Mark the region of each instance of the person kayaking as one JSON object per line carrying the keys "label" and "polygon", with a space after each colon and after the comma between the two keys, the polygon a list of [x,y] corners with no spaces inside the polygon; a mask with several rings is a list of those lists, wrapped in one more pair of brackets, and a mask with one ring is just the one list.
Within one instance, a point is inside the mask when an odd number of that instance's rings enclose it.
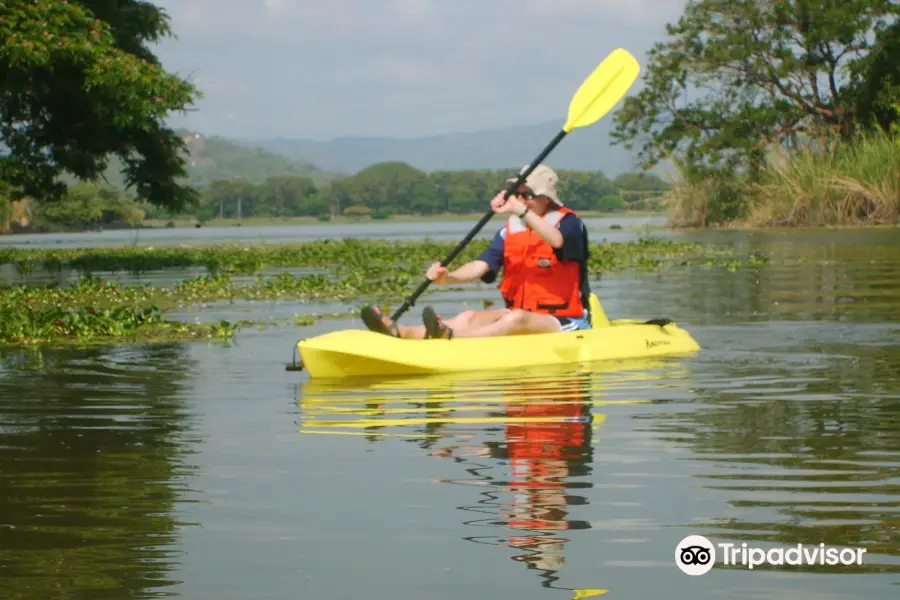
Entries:
{"label": "person kayaking", "polygon": [[504,200],[504,192],[498,193],[490,202],[496,215],[509,215],[506,223],[497,232],[488,248],[476,259],[462,265],[451,272],[437,261],[427,268],[426,277],[436,284],[460,284],[479,280],[492,284],[501,268],[505,274],[499,288],[506,306],[500,309],[466,310],[445,321],[428,305],[423,311],[423,325],[411,326],[396,324],[376,306],[364,306],[360,316],[369,330],[407,339],[478,337],[571,331],[590,328],[589,300],[590,290],[587,271],[588,239],[585,225],[575,212],[565,207],[557,192],[558,173],[547,165],[539,163],[513,195]]}

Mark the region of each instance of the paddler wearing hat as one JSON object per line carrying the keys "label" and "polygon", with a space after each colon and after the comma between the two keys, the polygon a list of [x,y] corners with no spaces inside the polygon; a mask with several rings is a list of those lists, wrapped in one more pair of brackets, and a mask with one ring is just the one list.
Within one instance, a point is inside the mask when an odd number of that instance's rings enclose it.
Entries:
{"label": "paddler wearing hat", "polygon": [[495,215],[508,215],[506,223],[497,231],[489,247],[477,258],[452,271],[436,262],[429,266],[425,276],[435,284],[461,284],[479,280],[492,284],[502,269],[503,278],[499,288],[506,306],[500,309],[466,310],[444,321],[429,305],[422,310],[423,325],[409,326],[395,323],[376,306],[365,306],[361,312],[362,321],[372,331],[409,339],[475,337],[561,332],[590,328],[589,299],[590,291],[587,272],[588,242],[586,227],[576,213],[565,207],[557,192],[558,174],[549,166],[539,163],[514,194],[505,199],[502,191],[490,201]]}

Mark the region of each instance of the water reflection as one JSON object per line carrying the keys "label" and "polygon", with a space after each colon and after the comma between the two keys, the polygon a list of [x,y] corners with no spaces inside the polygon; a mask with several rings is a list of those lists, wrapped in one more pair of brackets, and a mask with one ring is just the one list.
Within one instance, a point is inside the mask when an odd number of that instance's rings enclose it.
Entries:
{"label": "water reflection", "polygon": [[[603,588],[574,588],[557,585],[566,562],[567,545],[577,532],[591,528],[591,520],[578,516],[586,514],[592,487],[595,435],[609,415],[596,409],[644,402],[648,399],[610,399],[605,396],[620,387],[632,390],[653,386],[664,361],[631,361],[601,365],[599,370],[576,369],[531,371],[528,375],[517,373],[481,373],[476,381],[462,374],[344,384],[311,380],[304,385],[300,399],[302,410],[300,433],[364,435],[374,443],[391,438],[405,438],[431,456],[450,459],[462,467],[468,477],[436,479],[435,483],[469,486],[477,490],[472,503],[456,507],[463,512],[463,526],[477,529],[462,539],[474,543],[508,547],[512,552],[511,558],[537,573],[542,587],[569,590],[579,599],[606,592]],[[582,572],[576,577],[587,580],[597,575]]]}
{"label": "water reflection", "polygon": [[[741,349],[682,360],[622,362],[599,371],[487,374],[477,380],[455,375],[350,383],[307,381],[302,390],[300,433],[362,434],[377,446],[393,439],[417,445],[426,455],[450,459],[466,474],[439,478],[435,482],[473,488],[472,501],[459,504],[466,542],[504,547],[549,589],[613,588],[614,568],[673,567],[667,547],[688,534],[702,534],[715,541],[764,547],[791,547],[797,544],[866,548],[863,566],[785,566],[778,570],[827,576],[845,573],[900,573],[900,538],[897,518],[900,494],[900,393],[896,384],[896,332],[869,337],[867,347],[820,330],[815,354],[772,347],[773,331],[766,329],[746,338]],[[808,346],[816,336],[798,327],[793,334]],[[563,585],[561,577],[569,563],[579,566],[564,578],[579,585]],[[607,538],[607,531],[632,532]],[[596,557],[592,570],[582,567]],[[719,573],[735,569],[717,565]]]}
{"label": "water reflection", "polygon": [[175,507],[185,490],[182,478],[190,468],[185,464],[189,427],[182,403],[183,383],[191,367],[183,345],[164,344],[118,349],[99,348],[50,352],[18,350],[0,354],[0,597],[13,599],[61,597],[146,597],[163,595],[165,589],[177,583],[170,571],[179,563],[176,548],[180,524]]}
{"label": "water reflection", "polygon": [[[678,320],[695,324],[708,320],[754,321],[781,325],[804,322],[812,324],[825,321],[854,324],[877,321],[895,322],[900,302],[900,229],[869,231],[792,232],[788,235],[776,232],[705,232],[700,236],[688,233],[684,239],[731,246],[740,255],[757,254],[769,257],[770,263],[724,273],[717,267],[689,269],[679,273],[680,285],[670,293],[677,294],[691,314],[680,314]],[[659,289],[646,293],[659,295]]]}
{"label": "water reflection", "polygon": [[[513,530],[513,534],[499,540],[492,536],[469,536],[464,539],[479,543],[504,544],[521,552],[511,558],[539,571],[543,586],[548,587],[559,578],[554,574],[565,565],[565,544],[570,541],[565,532],[590,528],[589,521],[572,517],[569,507],[588,504],[588,499],[578,489],[590,488],[592,426],[603,422],[605,415],[593,416],[590,407],[590,373],[585,373],[550,381],[548,386],[528,382],[511,384],[503,392],[511,397],[503,411],[503,435],[501,440],[472,444],[446,445],[435,450],[434,455],[448,457],[467,464],[471,457],[492,459],[496,465],[505,465],[506,469],[492,477],[490,464],[480,467],[469,464],[466,469],[476,480],[439,480],[445,483],[476,483],[493,489],[481,492],[481,498],[475,506],[459,508],[491,514],[493,518],[466,521],[465,526],[501,526]],[[497,492],[513,496],[505,503],[498,497]]]}

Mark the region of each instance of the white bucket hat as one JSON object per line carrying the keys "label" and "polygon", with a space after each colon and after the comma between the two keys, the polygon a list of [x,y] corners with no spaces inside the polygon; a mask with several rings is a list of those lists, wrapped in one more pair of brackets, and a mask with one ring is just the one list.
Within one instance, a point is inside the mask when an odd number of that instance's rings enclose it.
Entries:
{"label": "white bucket hat", "polygon": [[[542,164],[538,164],[532,172],[527,177],[524,183],[530,188],[535,195],[540,195],[548,197],[558,206],[564,206],[563,202],[559,199],[556,188],[558,177],[557,173],[549,166]],[[531,165],[524,165],[519,172],[520,175],[528,169]],[[514,183],[518,178],[513,178],[507,179],[507,183]]]}

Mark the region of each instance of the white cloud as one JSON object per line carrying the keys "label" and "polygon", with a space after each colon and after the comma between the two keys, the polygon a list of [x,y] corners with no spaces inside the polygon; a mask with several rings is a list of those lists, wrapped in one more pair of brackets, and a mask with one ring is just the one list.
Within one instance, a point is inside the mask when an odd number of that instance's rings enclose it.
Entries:
{"label": "white cloud", "polygon": [[390,12],[394,15],[408,21],[416,22],[428,19],[435,16],[437,9],[437,3],[432,0],[390,0]]}
{"label": "white cloud", "polygon": [[158,52],[165,65],[181,74],[192,73],[207,97],[182,124],[191,127],[203,123],[208,133],[247,137],[278,135],[325,138],[346,135],[410,135],[505,126],[558,118],[578,84],[615,47],[626,47],[639,58],[664,33],[664,23],[674,21],[681,13],[684,0],[489,0],[189,0],[157,0],[169,12],[178,40],[162,42]]}

